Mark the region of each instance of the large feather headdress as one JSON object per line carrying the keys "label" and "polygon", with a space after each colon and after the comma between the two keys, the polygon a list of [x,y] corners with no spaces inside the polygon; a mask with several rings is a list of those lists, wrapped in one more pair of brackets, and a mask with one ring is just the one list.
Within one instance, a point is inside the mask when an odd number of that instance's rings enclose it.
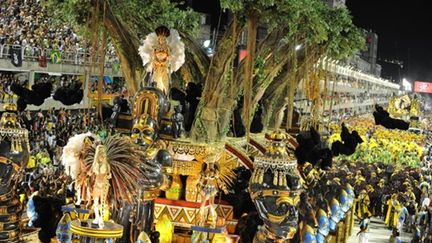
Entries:
{"label": "large feather headdress", "polygon": [[237,166],[237,161],[232,159],[228,159],[228,157],[225,151],[216,149],[210,149],[209,154],[203,159],[203,163],[208,164],[213,163],[217,166],[218,174],[216,181],[218,189],[224,191],[224,193],[228,193],[228,191],[234,183],[236,176],[234,170]]}
{"label": "large feather headdress", "polygon": [[148,34],[142,44],[138,50],[141,57],[143,61],[143,66],[146,67],[146,71],[152,72],[153,68],[153,54],[155,49],[158,45],[158,37],[166,38],[167,46],[168,44],[170,54],[169,58],[170,66],[170,72],[175,72],[184,64],[185,60],[185,49],[184,44],[181,40],[180,36],[177,30],[173,29],[169,29],[163,26],[159,26],[153,33]]}
{"label": "large feather headdress", "polygon": [[[141,156],[140,149],[131,142],[130,138],[118,135],[108,137],[103,143],[95,143],[91,146],[86,147],[83,152],[84,164],[84,168],[81,169],[81,173],[86,173],[90,171],[96,154],[96,149],[98,145],[103,145],[105,148],[107,159],[111,171],[110,188],[108,194],[108,202],[115,208],[121,205],[121,202],[125,201],[131,203],[135,203],[137,199],[136,195],[139,190],[139,182],[144,176],[140,170]],[[90,191],[92,189],[90,185],[87,185]],[[91,182],[94,178],[90,178]]]}

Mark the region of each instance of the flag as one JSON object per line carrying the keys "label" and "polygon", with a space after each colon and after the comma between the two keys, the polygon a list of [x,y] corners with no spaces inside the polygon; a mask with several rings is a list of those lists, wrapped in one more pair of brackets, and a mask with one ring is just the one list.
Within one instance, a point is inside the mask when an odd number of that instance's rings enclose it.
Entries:
{"label": "flag", "polygon": [[22,51],[21,47],[12,47],[10,53],[11,59],[11,63],[16,67],[21,67],[22,65]]}
{"label": "flag", "polygon": [[47,60],[45,56],[43,55],[42,55],[38,57],[38,60],[39,66],[44,68],[47,67]]}
{"label": "flag", "polygon": [[112,70],[113,74],[118,74],[120,68],[120,64],[118,63],[113,63],[112,66]]}
{"label": "flag", "polygon": [[59,64],[61,60],[61,53],[60,55],[59,51],[55,50],[53,50],[51,54],[51,62],[55,64]]}

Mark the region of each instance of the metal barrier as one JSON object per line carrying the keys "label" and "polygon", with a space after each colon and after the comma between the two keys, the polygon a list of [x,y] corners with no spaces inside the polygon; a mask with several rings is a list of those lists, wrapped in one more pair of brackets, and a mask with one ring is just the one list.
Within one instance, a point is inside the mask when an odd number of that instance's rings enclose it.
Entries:
{"label": "metal barrier", "polygon": [[[100,63],[101,56],[96,54],[95,59],[92,63],[92,55],[86,49],[82,48],[76,51],[61,51],[50,49],[43,49],[36,47],[27,46],[23,47],[19,45],[5,45],[0,45],[0,59],[10,59],[11,53],[10,55],[11,48],[21,48],[22,60],[25,61],[38,61],[41,55],[42,56],[46,57],[47,62],[54,63],[54,58],[60,58],[55,63],[63,64],[78,65],[84,65],[95,64]],[[111,66],[112,64],[119,63],[118,56],[107,54],[105,58],[105,62],[107,66]]]}

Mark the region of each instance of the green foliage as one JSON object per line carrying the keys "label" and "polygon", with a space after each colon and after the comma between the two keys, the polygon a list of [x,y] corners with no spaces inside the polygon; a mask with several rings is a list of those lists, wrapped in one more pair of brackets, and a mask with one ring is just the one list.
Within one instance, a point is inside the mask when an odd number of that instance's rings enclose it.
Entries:
{"label": "green foliage", "polygon": [[253,74],[256,80],[260,81],[264,79],[265,73],[264,75],[265,64],[265,60],[261,56],[257,56],[254,61],[255,63],[254,68],[254,72]]}
{"label": "green foliage", "polygon": [[148,34],[147,30],[153,30],[160,25],[164,25],[170,28],[174,28],[182,32],[195,36],[199,30],[199,14],[190,9],[183,10],[179,8],[177,4],[173,3],[168,0],[160,0],[156,1],[152,0],[133,0],[123,1],[111,0],[113,3],[113,8],[117,9],[116,14],[131,27],[144,32],[139,34]]}
{"label": "green foliage", "polygon": [[329,35],[328,45],[325,51],[326,55],[335,59],[342,59],[347,57],[351,55],[357,51],[365,48],[365,38],[361,30],[352,23],[352,18],[349,12],[346,8],[337,8],[333,9],[330,9],[325,16],[324,16],[329,27],[328,28]]}
{"label": "green foliage", "polygon": [[267,22],[273,28],[281,28],[278,26],[287,26],[287,30],[284,39],[284,43],[289,43],[302,44],[314,48],[319,47],[322,49],[321,54],[337,59],[341,59],[353,54],[356,50],[364,48],[364,38],[360,30],[352,23],[352,19],[348,11],[345,7],[339,8],[333,8],[320,0],[281,0],[284,4],[279,7],[276,13],[268,17]]}
{"label": "green foliage", "polygon": [[[182,32],[192,35],[197,35],[199,28],[199,14],[189,9],[183,10],[179,8],[177,4],[172,3],[168,0],[124,0],[122,1],[114,0],[105,1],[107,9],[110,8],[113,13],[119,20],[124,22],[129,28],[133,30],[139,35],[145,35],[152,31],[159,25],[165,25],[170,28],[174,28]],[[50,7],[55,16],[59,16],[60,20],[64,22],[86,27],[90,24],[90,17],[96,0],[42,0],[46,6]],[[101,11],[101,19],[103,15],[103,11]]]}
{"label": "green foliage", "polygon": [[221,8],[225,10],[228,10],[234,13],[247,13],[251,10],[254,10],[259,12],[264,11],[268,8],[271,7],[276,7],[278,0],[220,0]]}

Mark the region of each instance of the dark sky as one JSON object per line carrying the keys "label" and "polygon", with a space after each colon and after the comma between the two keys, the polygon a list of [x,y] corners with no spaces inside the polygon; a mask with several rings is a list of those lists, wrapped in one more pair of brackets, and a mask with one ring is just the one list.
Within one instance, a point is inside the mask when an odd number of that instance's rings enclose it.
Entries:
{"label": "dark sky", "polygon": [[[404,62],[404,67],[401,71],[401,78],[406,78],[411,81],[416,80],[432,81],[432,8],[429,0],[412,0],[408,1],[394,0],[347,0],[346,3],[348,8],[353,16],[355,25],[368,30],[370,29],[377,33],[379,37],[379,42],[378,57],[382,59],[397,59]],[[384,76],[392,75],[394,79],[397,79],[398,71],[397,65],[391,64],[379,63],[383,65],[383,72]]]}

